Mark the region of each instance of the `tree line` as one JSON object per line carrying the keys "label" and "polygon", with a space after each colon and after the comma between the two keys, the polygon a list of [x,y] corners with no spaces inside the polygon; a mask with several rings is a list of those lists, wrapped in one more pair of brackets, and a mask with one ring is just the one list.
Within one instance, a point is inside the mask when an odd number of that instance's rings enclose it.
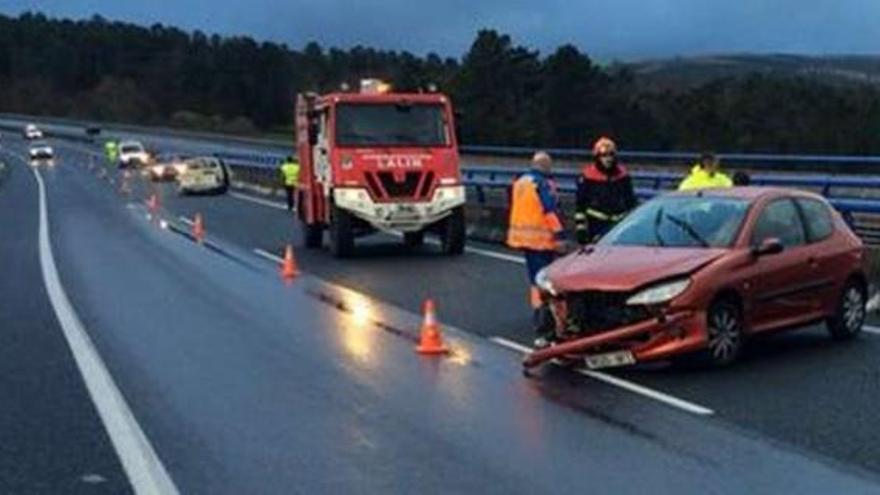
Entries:
{"label": "tree line", "polygon": [[54,19],[29,12],[16,18],[0,16],[0,111],[74,117],[108,121],[168,125],[239,133],[290,132],[295,95],[301,91],[329,91],[346,82],[354,87],[362,77],[378,77],[390,81],[396,89],[416,91],[434,84],[450,95],[461,115],[460,136],[463,143],[557,147],[585,147],[598,134],[612,135],[627,149],[664,150],[711,149],[748,152],[880,154],[880,89],[869,85],[833,85],[815,79],[758,75],[715,80],[695,88],[659,91],[643,83],[626,66],[602,67],[574,45],[565,45],[546,55],[517,44],[508,36],[489,29],[478,32],[468,52],[461,59],[357,46],[349,49],[325,48],[312,41],[300,50],[247,37],[224,37],[159,25],[147,27],[95,17],[80,21]]}

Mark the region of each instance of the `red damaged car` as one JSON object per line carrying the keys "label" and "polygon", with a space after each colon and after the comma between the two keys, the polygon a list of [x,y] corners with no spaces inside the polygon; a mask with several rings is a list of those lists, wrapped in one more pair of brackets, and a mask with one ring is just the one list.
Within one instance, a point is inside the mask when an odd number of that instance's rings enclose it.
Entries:
{"label": "red damaged car", "polygon": [[838,213],[819,195],[787,189],[746,187],[665,194],[642,205],[596,243],[555,261],[537,276],[550,310],[557,337],[552,346],[534,351],[523,361],[527,369],[553,359],[585,361],[588,368],[604,368],[678,357],[698,353],[711,364],[724,365],[736,360],[748,336],[824,322],[834,339],[849,339],[860,333],[866,317],[867,284],[864,246]]}

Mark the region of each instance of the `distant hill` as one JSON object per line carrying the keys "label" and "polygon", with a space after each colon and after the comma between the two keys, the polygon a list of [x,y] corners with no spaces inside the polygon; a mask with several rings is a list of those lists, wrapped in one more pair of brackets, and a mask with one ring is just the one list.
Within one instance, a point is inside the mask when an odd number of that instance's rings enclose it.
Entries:
{"label": "distant hill", "polygon": [[639,83],[648,89],[686,89],[695,87],[718,78],[739,77],[754,73],[759,73],[770,76],[815,78],[827,83],[844,85],[865,84],[880,86],[880,55],[805,56],[795,55],[775,54],[771,55],[721,55],[649,60],[631,63],[620,64],[616,67],[631,70]]}

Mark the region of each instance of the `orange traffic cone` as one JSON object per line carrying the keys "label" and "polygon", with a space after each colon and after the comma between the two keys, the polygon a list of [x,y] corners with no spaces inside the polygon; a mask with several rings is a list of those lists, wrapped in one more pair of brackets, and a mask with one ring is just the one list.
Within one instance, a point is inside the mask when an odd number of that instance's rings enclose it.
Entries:
{"label": "orange traffic cone", "polygon": [[201,214],[197,213],[194,220],[192,228],[192,234],[195,239],[198,243],[202,243],[204,241],[205,233],[204,223]]}
{"label": "orange traffic cone", "polygon": [[287,245],[281,271],[282,278],[286,280],[292,280],[298,276],[299,272],[295,258],[293,249],[291,245]]}
{"label": "orange traffic cone", "polygon": [[424,318],[421,333],[420,344],[416,347],[416,351],[421,354],[445,354],[450,350],[444,345],[440,328],[437,322],[435,305],[432,299],[426,299],[424,306]]}

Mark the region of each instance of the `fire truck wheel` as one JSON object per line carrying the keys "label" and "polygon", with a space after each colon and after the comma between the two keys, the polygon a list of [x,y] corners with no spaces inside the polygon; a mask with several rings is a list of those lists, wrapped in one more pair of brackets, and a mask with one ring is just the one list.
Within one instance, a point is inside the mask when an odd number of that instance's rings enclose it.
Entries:
{"label": "fire truck wheel", "polygon": [[310,225],[303,222],[303,229],[305,236],[305,247],[311,249],[316,249],[321,247],[323,242],[323,228],[319,225]]}
{"label": "fire truck wheel", "polygon": [[352,218],[349,213],[333,205],[331,224],[329,228],[330,234],[330,246],[332,254],[337,257],[345,257],[352,254],[354,247],[354,237],[352,225]]}
{"label": "fire truck wheel", "polygon": [[417,232],[410,232],[404,233],[404,244],[409,247],[417,247],[423,245],[424,241],[424,231],[419,231]]}
{"label": "fire truck wheel", "polygon": [[463,207],[460,207],[455,209],[451,215],[445,221],[441,233],[441,237],[442,249],[445,254],[454,255],[459,255],[464,252],[466,231],[465,226],[465,215]]}

